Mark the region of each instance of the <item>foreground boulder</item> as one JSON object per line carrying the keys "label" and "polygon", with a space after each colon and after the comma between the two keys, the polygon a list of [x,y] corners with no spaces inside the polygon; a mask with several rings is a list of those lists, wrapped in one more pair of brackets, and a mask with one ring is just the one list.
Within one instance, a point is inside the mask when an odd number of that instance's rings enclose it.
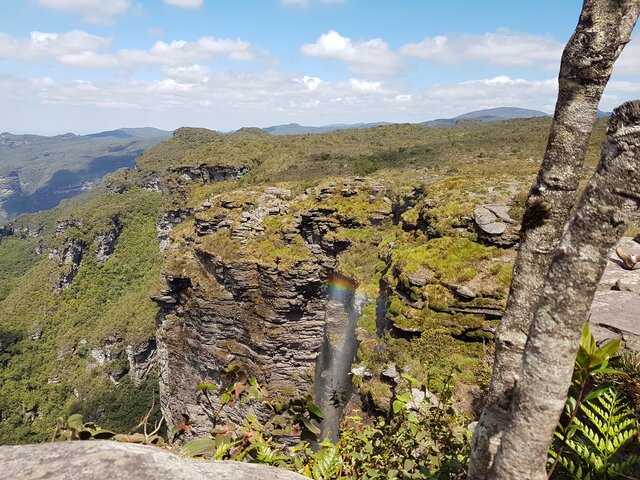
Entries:
{"label": "foreground boulder", "polygon": [[155,447],[106,441],[86,441],[0,447],[0,462],[3,478],[18,480],[52,479],[67,480],[125,480],[143,478],[158,480],[254,480],[294,480],[308,478],[298,474],[268,466],[228,461],[207,461],[185,460],[165,450]]}

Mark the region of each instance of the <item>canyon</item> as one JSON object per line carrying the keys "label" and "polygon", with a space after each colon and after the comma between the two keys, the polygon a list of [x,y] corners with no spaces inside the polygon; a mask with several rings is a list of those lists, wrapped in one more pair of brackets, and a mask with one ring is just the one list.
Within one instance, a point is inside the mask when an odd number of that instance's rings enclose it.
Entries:
{"label": "canyon", "polygon": [[[23,216],[3,227],[0,259],[0,355],[2,382],[0,434],[3,443],[46,438],[58,416],[76,412],[109,428],[122,429],[137,422],[150,405],[167,420],[169,430],[189,419],[190,437],[206,435],[216,420],[240,422],[250,410],[263,420],[270,414],[266,407],[240,405],[213,418],[197,385],[205,381],[221,387],[225,368],[232,364],[266,388],[271,402],[310,397],[326,414],[321,433],[334,440],[342,414],[358,409],[373,413],[388,411],[402,374],[431,379],[433,389],[454,372],[456,409],[470,417],[477,411],[483,380],[489,377],[491,341],[504,307],[524,199],[548,125],[546,117],[495,123],[466,123],[445,127],[399,125],[315,135],[273,137],[247,130],[230,135],[186,127],[138,158],[135,168],[114,173],[103,185],[51,211]],[[36,388],[20,371],[34,371],[44,384]],[[460,143],[453,152],[452,139]]]}

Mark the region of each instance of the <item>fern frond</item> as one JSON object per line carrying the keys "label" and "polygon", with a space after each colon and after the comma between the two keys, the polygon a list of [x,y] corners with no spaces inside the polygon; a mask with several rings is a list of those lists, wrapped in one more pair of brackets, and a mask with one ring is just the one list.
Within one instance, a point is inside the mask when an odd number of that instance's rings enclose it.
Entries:
{"label": "fern frond", "polygon": [[319,455],[312,467],[313,480],[330,480],[334,479],[342,463],[342,458],[339,453],[338,445],[333,445],[324,448]]}
{"label": "fern frond", "polygon": [[606,472],[610,475],[616,475],[621,473],[627,471],[636,465],[640,463],[640,456],[632,454],[628,454],[630,455],[626,455],[624,460],[620,462],[612,463],[608,466]]}
{"label": "fern frond", "polygon": [[577,479],[606,478],[623,475],[640,463],[640,456],[630,454],[620,455],[619,450],[633,440],[640,432],[637,419],[618,390],[613,386],[602,391],[597,397],[580,405],[578,416],[573,417],[570,425],[556,429],[555,435],[566,448],[565,454],[558,455],[555,451],[550,451],[550,457],[554,459],[569,473]]}

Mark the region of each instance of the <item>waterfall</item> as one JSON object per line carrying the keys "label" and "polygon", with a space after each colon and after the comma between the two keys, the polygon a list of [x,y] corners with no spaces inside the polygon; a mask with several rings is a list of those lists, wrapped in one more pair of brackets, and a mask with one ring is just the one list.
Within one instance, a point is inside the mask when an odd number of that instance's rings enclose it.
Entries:
{"label": "waterfall", "polygon": [[325,315],[325,332],[322,347],[316,363],[315,386],[315,398],[324,415],[324,419],[321,423],[321,439],[327,439],[333,442],[338,441],[339,427],[345,407],[352,393],[352,386],[350,372],[357,350],[356,324],[360,314],[360,309],[365,300],[355,293],[353,282],[343,277],[334,276],[328,287],[328,297]]}

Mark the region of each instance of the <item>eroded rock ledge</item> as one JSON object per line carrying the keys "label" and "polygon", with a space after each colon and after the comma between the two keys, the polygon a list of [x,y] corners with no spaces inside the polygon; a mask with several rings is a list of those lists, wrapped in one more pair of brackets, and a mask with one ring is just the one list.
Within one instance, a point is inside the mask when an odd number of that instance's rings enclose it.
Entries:
{"label": "eroded rock ledge", "polygon": [[52,479],[67,480],[101,480],[105,478],[112,480],[146,479],[163,480],[301,480],[307,478],[302,475],[268,466],[237,462],[215,461],[188,461],[161,448],[108,441],[85,441],[83,442],[66,442],[35,445],[0,447],[0,462],[3,478],[18,480]]}
{"label": "eroded rock ledge", "polygon": [[[348,233],[366,226],[384,227],[392,223],[391,207],[383,201],[383,186],[361,179],[353,179],[314,188],[295,198],[289,190],[272,188],[241,190],[218,195],[206,200],[195,213],[192,223],[186,222],[177,228],[168,247],[165,268],[166,289],[155,298],[162,310],[158,332],[158,354],[161,376],[161,400],[163,411],[170,426],[181,422],[184,414],[189,416],[194,434],[207,434],[212,422],[200,404],[202,398],[193,390],[201,380],[221,384],[220,372],[229,364],[236,365],[265,385],[273,398],[289,398],[313,392],[316,361],[325,334],[327,289],[336,269],[339,255],[347,250],[352,241]],[[247,413],[239,406],[232,411],[225,411],[220,415],[238,421]]]}

